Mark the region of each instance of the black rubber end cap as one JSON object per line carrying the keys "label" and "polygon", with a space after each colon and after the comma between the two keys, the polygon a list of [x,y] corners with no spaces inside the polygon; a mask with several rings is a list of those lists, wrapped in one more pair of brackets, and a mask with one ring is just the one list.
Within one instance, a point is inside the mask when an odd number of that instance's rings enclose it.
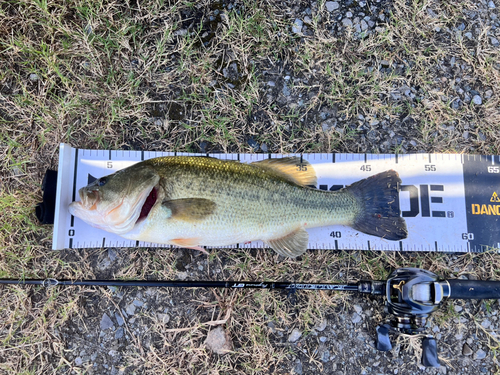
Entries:
{"label": "black rubber end cap", "polygon": [[53,224],[55,215],[55,207],[57,187],[57,171],[52,170],[48,169],[46,172],[42,182],[43,200],[42,202],[37,204],[35,211],[37,218],[41,224]]}

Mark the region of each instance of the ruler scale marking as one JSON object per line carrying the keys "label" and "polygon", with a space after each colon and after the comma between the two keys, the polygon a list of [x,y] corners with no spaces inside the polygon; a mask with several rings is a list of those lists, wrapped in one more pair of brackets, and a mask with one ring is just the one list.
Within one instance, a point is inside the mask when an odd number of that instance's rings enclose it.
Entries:
{"label": "ruler scale marking", "polygon": [[[325,190],[330,190],[336,186],[344,186],[384,170],[395,169],[400,173],[403,186],[414,187],[400,192],[400,211],[409,213],[405,218],[409,231],[409,238],[395,243],[357,232],[350,227],[336,226],[310,229],[310,248],[375,250],[426,251],[453,252],[480,252],[490,247],[498,247],[500,239],[497,220],[500,216],[500,201],[493,201],[500,192],[495,190],[500,186],[500,173],[487,173],[487,167],[499,167],[499,156],[478,157],[474,155],[452,154],[403,155],[395,154],[370,154],[366,153],[350,154],[329,153],[325,154],[294,154],[303,160],[307,160],[317,168],[318,186]],[[92,177],[98,178],[136,162],[161,155],[172,155],[172,153],[123,150],[115,151],[72,149],[70,155],[73,166],[73,176],[70,196],[78,199],[76,192],[85,182],[83,176],[90,167],[102,169],[102,173]],[[157,244],[143,244],[135,241],[125,242],[121,237],[105,232],[105,236],[97,234],[103,232],[93,228],[84,228],[85,224],[65,211],[69,202],[61,202],[61,206],[56,214],[61,216],[60,223],[66,223],[66,230],[59,228],[60,236],[65,235],[65,248],[120,246],[132,246],[147,245],[153,247],[165,247]],[[214,156],[223,159],[235,159],[249,162],[269,158],[271,154],[238,154],[229,155],[222,154]],[[479,196],[473,201],[467,195],[476,190],[481,181],[486,181]],[[473,181],[469,179],[471,170],[480,171],[479,176]],[[418,202],[418,210],[409,212],[410,204],[414,201]],[[436,170],[423,171],[426,164],[434,165]],[[112,161],[113,169],[105,168],[105,160]],[[371,166],[369,171],[360,169],[361,165]],[[68,235],[68,229],[74,229],[73,236]],[[487,227],[483,231],[476,229],[482,226]],[[99,160],[103,160],[103,166],[99,167]],[[284,157],[274,153],[272,157]],[[186,154],[174,152],[173,155]]]}

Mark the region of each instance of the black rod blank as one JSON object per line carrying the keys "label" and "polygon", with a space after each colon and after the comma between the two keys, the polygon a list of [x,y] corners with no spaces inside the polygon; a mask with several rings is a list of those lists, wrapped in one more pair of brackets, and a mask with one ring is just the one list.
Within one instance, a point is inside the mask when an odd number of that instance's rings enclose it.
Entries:
{"label": "black rod blank", "polygon": [[279,282],[261,282],[239,281],[187,281],[175,280],[169,281],[153,280],[149,281],[145,280],[60,280],[48,278],[50,279],[27,279],[23,280],[9,279],[0,279],[0,284],[29,285],[41,285],[45,287],[51,287],[59,285],[70,286],[84,285],[85,286],[114,286],[157,287],[167,287],[188,288],[192,287],[225,288],[239,289],[240,288],[267,289],[325,290],[362,292],[358,284],[308,283]]}

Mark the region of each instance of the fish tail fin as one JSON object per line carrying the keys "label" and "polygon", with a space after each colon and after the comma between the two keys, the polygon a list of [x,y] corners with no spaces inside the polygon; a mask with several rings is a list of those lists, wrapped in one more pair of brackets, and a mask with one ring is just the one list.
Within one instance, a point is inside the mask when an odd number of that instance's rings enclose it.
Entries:
{"label": "fish tail fin", "polygon": [[388,170],[357,182],[345,188],[355,196],[361,208],[358,215],[355,217],[351,226],[358,231],[390,240],[401,240],[407,237],[408,233],[405,221],[400,215],[399,198],[398,192],[401,180],[397,172],[393,170]]}

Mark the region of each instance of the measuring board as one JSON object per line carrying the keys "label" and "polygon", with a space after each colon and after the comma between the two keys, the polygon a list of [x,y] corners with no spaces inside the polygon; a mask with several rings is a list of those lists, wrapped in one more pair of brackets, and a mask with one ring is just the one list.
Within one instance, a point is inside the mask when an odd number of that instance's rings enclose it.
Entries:
{"label": "measuring board", "polygon": [[[309,229],[309,249],[382,250],[412,251],[465,252],[480,252],[500,248],[500,156],[463,155],[459,154],[361,154],[315,153],[289,156],[301,156],[313,166],[317,174],[318,188],[324,190],[336,190],[366,177],[391,169],[398,171],[402,181],[399,197],[400,210],[407,223],[408,237],[401,241],[391,241],[361,233],[347,226],[332,226]],[[249,163],[269,158],[277,158],[285,156],[278,154],[201,154],[140,151],[110,151],[77,149],[61,143],[60,150],[53,243],[53,250],[69,248],[136,247],[170,247],[161,245],[129,240],[90,226],[68,213],[68,205],[78,198],[78,189],[99,178],[143,160],[161,156],[206,156]],[[257,241],[228,247],[234,248],[260,248],[266,246],[261,242]]]}

